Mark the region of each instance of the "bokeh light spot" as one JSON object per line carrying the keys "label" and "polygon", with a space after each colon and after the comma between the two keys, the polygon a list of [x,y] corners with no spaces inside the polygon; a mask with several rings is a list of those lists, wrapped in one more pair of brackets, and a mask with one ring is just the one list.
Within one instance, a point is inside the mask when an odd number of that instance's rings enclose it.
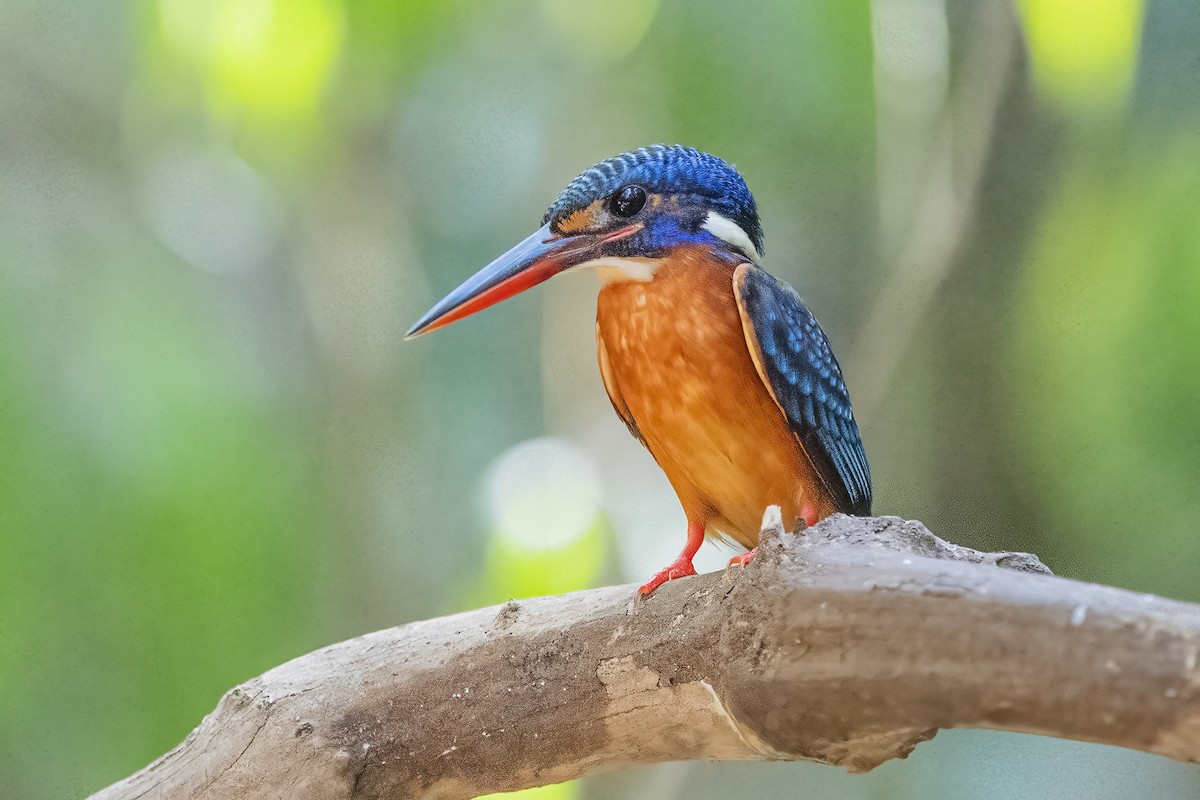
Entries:
{"label": "bokeh light spot", "polygon": [[1017,5],[1025,32],[1037,88],[1049,99],[1070,110],[1104,110],[1122,105],[1131,90],[1139,52],[1144,6],[1144,0],[1020,0]]}
{"label": "bokeh light spot", "polygon": [[574,2],[570,0],[542,0],[543,20],[567,53],[584,62],[603,63],[616,61],[630,54],[644,38],[659,8],[659,0],[609,0],[605,2]]}
{"label": "bokeh light spot", "polygon": [[203,74],[210,99],[219,110],[244,110],[263,117],[281,119],[309,116],[316,108],[342,44],[345,26],[340,5],[329,0],[218,0],[209,3],[198,0],[159,0],[161,28],[168,43],[197,64]]}
{"label": "bokeh light spot", "polygon": [[546,437],[520,443],[501,455],[489,469],[486,480],[487,505],[491,526],[496,535],[529,550],[552,550],[562,548],[583,537],[595,524],[601,509],[600,481],[596,470],[588,456],[565,439]]}

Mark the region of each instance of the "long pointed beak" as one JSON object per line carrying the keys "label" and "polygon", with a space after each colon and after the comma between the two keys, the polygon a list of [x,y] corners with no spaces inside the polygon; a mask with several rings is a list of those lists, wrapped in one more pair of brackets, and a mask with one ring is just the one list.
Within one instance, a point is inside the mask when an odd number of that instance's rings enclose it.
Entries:
{"label": "long pointed beak", "polygon": [[438,329],[511,297],[546,280],[562,271],[592,258],[598,245],[613,238],[587,234],[560,236],[552,233],[548,223],[489,264],[446,296],[417,321],[405,336],[407,340]]}

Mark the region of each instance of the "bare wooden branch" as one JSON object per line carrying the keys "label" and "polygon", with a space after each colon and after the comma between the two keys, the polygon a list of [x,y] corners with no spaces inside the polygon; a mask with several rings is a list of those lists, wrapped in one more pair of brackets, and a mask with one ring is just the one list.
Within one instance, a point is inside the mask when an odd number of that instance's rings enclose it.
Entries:
{"label": "bare wooden branch", "polygon": [[328,647],[289,662],[230,691],[183,743],[147,768],[93,796],[107,800],[142,798],[457,798],[550,783],[629,764],[684,759],[812,759],[863,771],[907,753],[942,727],[995,728],[1114,744],[1200,762],[1200,606],[1054,577],[1032,555],[982,553],[949,545],[918,524],[894,518],[831,518],[800,536],[782,533],[776,516],[749,568],[673,582],[637,605],[630,585],[517,602],[386,630]]}

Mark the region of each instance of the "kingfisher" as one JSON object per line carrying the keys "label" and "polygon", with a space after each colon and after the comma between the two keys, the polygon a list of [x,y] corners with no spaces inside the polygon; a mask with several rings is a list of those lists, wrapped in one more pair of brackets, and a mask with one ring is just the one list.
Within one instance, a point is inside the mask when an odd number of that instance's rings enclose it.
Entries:
{"label": "kingfisher", "polygon": [[686,543],[680,555],[638,589],[646,597],[664,582],[696,574],[692,559],[706,537],[732,539],[750,550],[729,562],[744,565],[753,557],[765,508],[777,504],[791,530],[835,514],[870,515],[872,494],[870,472],[844,379],[828,338],[794,289],[762,269],[763,233],[755,202],[741,174],[725,160],[690,147],[655,145],[616,155],[582,172],[564,188],[543,217],[540,228],[475,274],[430,309],[407,333],[406,340],[436,330],[565,272],[590,269],[601,279],[596,318],[597,355],[603,383],[615,412],[666,474],[688,519]]}

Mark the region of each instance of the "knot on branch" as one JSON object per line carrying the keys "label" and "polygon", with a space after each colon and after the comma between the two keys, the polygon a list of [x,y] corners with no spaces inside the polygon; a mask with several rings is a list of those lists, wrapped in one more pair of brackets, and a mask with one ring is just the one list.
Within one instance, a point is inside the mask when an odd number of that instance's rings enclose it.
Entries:
{"label": "knot on branch", "polygon": [[799,551],[831,545],[849,545],[864,548],[864,554],[873,548],[928,558],[994,565],[1019,571],[1049,575],[1053,574],[1036,555],[1022,552],[984,552],[950,543],[933,534],[923,523],[892,516],[861,518],[836,513],[812,527],[798,531],[805,537],[798,543],[785,539],[786,533],[777,507],[772,507],[764,516],[760,545],[775,542],[785,550],[792,546]]}

